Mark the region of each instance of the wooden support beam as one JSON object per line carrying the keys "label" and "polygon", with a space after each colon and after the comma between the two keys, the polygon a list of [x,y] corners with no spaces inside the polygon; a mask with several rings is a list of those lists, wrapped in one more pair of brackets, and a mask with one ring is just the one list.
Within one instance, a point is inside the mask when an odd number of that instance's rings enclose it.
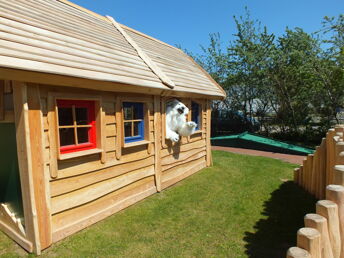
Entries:
{"label": "wooden support beam", "polygon": [[154,137],[155,157],[155,180],[158,193],[159,192],[163,189],[161,187],[162,179],[161,155],[162,144],[161,133],[162,128],[161,127],[161,100],[160,96],[154,96]]}
{"label": "wooden support beam", "polygon": [[322,249],[321,257],[334,258],[333,254],[332,249],[330,242],[327,223],[327,219],[324,217],[320,215],[316,214],[307,214],[304,218],[305,227],[313,228],[319,231],[319,232],[321,236],[321,251]]}
{"label": "wooden support beam", "polygon": [[329,238],[333,255],[336,258],[340,257],[341,249],[341,241],[339,225],[338,208],[337,204],[331,201],[327,200],[321,200],[317,202],[316,207],[316,213],[320,215],[325,218],[326,218],[327,222],[328,230],[329,234]]}
{"label": "wooden support beam", "polygon": [[37,217],[41,249],[44,249],[48,247],[52,244],[51,219],[50,218],[49,200],[46,195],[46,188],[50,186],[45,183],[49,181],[45,179],[44,156],[44,140],[43,117],[41,108],[39,86],[37,85],[27,85],[28,109],[28,113],[30,133],[30,141],[32,161],[32,174],[35,197],[35,200],[37,212]]}
{"label": "wooden support beam", "polygon": [[321,258],[321,247],[320,243],[321,239],[320,233],[315,229],[311,228],[304,227],[306,228],[301,228],[297,233],[297,246],[307,251],[308,251],[312,258]]}
{"label": "wooden support beam", "polygon": [[27,85],[24,83],[15,81],[13,84],[13,98],[15,115],[16,135],[17,143],[18,161],[22,193],[26,235],[29,241],[33,243],[33,250],[36,254],[40,254],[41,250],[38,227],[36,206],[34,192],[32,165],[32,160],[30,138],[29,119],[27,97]]}

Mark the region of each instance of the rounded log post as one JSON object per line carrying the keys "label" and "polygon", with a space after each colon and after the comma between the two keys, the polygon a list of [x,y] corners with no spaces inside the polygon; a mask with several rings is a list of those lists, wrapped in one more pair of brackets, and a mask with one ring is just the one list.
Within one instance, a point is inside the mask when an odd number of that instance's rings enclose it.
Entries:
{"label": "rounded log post", "polygon": [[344,186],[344,165],[336,165],[334,168],[333,175],[334,173],[333,181],[335,185],[340,185]]}
{"label": "rounded log post", "polygon": [[316,214],[307,214],[304,218],[305,227],[309,227],[318,230],[321,236],[321,257],[333,258],[333,254],[332,249],[330,242],[328,229],[327,220],[326,218],[320,215]]}
{"label": "rounded log post", "polygon": [[333,137],[335,136],[335,129],[332,129],[331,127],[326,135],[326,162],[326,185],[328,185],[332,183],[332,178],[333,180],[332,174],[333,168],[335,164],[334,163],[334,154],[335,156],[334,149],[334,141]]}
{"label": "rounded log post", "polygon": [[338,141],[335,147],[336,151],[336,165],[344,165],[344,143],[343,141],[339,141],[339,143]]}
{"label": "rounded log post", "polygon": [[[344,186],[338,185],[328,185],[326,189],[326,199],[332,201],[337,204],[338,208],[339,225],[341,238],[341,246],[344,247]],[[344,257],[344,248],[341,248],[341,257]]]}
{"label": "rounded log post", "polygon": [[306,187],[307,173],[307,158],[308,157],[304,158],[302,168],[303,166],[302,179],[302,186],[306,191]]}
{"label": "rounded log post", "polygon": [[295,168],[294,171],[294,183],[299,184],[299,180],[300,168]]}
{"label": "rounded log post", "polygon": [[303,187],[303,175],[304,171],[303,166],[302,164],[299,169],[298,182],[299,186]]}
{"label": "rounded log post", "polygon": [[308,251],[305,250],[301,248],[297,247],[292,247],[288,249],[287,253],[286,258],[310,258],[311,256]]}
{"label": "rounded log post", "polygon": [[312,169],[311,174],[311,185],[310,190],[311,188],[311,193],[317,197],[318,199],[316,187],[318,180],[318,162],[319,150],[319,146],[317,146],[316,149],[315,153],[313,155]]}
{"label": "rounded log post", "polygon": [[333,255],[335,258],[339,258],[340,257],[341,249],[341,242],[338,212],[338,208],[337,204],[331,201],[327,200],[321,200],[317,202],[316,207],[316,213],[322,216],[327,219],[328,230],[329,234],[329,238],[332,249]]}
{"label": "rounded log post", "polygon": [[313,228],[309,228],[305,227],[300,229],[299,229],[297,233],[297,246],[308,251],[312,258],[321,258],[321,237],[319,231]]}
{"label": "rounded log post", "polygon": [[313,194],[312,190],[312,186],[313,170],[313,166],[314,154],[308,154],[307,161],[308,159],[307,166],[308,166],[307,171],[308,177],[307,175],[307,180],[306,184],[307,186],[306,188],[309,193]]}

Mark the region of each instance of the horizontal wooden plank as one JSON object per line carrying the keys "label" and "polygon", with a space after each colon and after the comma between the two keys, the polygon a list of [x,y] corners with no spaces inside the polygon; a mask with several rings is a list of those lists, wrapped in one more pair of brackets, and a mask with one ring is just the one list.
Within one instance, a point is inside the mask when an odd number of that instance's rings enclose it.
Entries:
{"label": "horizontal wooden plank", "polygon": [[58,166],[59,171],[58,171],[60,179],[67,177],[79,175],[101,169],[121,164],[144,159],[154,155],[154,149],[149,155],[147,152],[147,146],[137,146],[139,147],[127,148],[123,149],[123,155],[120,160],[114,159],[110,159],[104,164],[101,163],[99,159],[99,155],[94,155],[77,158],[71,160],[59,161]]}
{"label": "horizontal wooden plank", "polygon": [[171,141],[166,141],[166,143],[167,147],[162,150],[161,155],[163,157],[167,156],[171,154],[176,154],[180,152],[183,152],[188,151],[194,149],[200,148],[206,146],[206,143],[204,139],[201,140],[196,142],[183,144],[179,143],[173,143],[173,145]]}
{"label": "horizontal wooden plank", "polygon": [[107,137],[105,142],[106,146],[106,150],[105,148],[106,152],[108,152],[115,151],[116,147],[116,138],[112,136],[113,137]]}
{"label": "horizontal wooden plank", "polygon": [[148,166],[154,165],[154,157],[149,157],[149,158],[137,161],[121,164],[116,166],[110,167],[93,172],[85,174],[79,176],[71,177],[64,179],[56,180],[51,182],[51,196],[53,197],[73,191],[87,186],[95,183],[115,177],[119,176],[126,173],[133,171],[139,172],[138,169],[144,169]]}
{"label": "horizontal wooden plank", "polygon": [[100,182],[72,192],[52,198],[51,201],[51,213],[55,214],[60,212],[92,201],[117,190],[125,186],[135,182],[146,177],[154,175],[154,166],[150,166],[141,170],[135,171],[104,181]]}
{"label": "horizontal wooden plank", "polygon": [[176,183],[193,174],[206,167],[206,161],[203,157],[198,160],[196,160],[186,164],[182,164],[182,165],[171,169],[167,172],[169,173],[164,173],[162,176],[162,188],[164,189]]}
{"label": "horizontal wooden plank", "polygon": [[154,177],[149,177],[119,190],[101,198],[93,202],[56,215],[52,217],[53,233],[53,242],[56,242],[74,233],[99,221],[131,205],[155,193],[156,191],[154,181]]}
{"label": "horizontal wooden plank", "polygon": [[171,164],[175,164],[175,163],[186,159],[194,155],[195,154],[205,150],[206,147],[205,146],[197,149],[193,149],[188,151],[176,153],[163,157],[161,162],[162,166],[170,165]]}
{"label": "horizontal wooden plank", "polygon": [[162,166],[162,171],[165,171],[171,168],[178,166],[182,164],[185,164],[190,162],[194,160],[196,160],[202,157],[205,157],[206,155],[206,151],[204,150],[200,150],[202,151],[196,152],[196,153],[192,155],[187,158],[179,160],[177,160],[173,163],[165,165]]}
{"label": "horizontal wooden plank", "polygon": [[115,137],[116,135],[116,125],[114,124],[108,124],[110,125],[106,125],[105,128],[105,136],[108,137]]}

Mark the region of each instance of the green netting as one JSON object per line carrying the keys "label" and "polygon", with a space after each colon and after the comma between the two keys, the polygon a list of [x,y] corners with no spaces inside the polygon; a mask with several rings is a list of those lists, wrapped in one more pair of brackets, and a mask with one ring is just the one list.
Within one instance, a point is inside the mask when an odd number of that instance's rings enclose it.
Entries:
{"label": "green netting", "polygon": [[223,140],[227,140],[234,139],[232,140],[239,139],[254,142],[271,146],[301,153],[310,154],[314,153],[314,150],[300,146],[287,143],[260,136],[246,132],[244,132],[244,133],[236,135],[225,136],[215,137],[211,138],[212,141]]}
{"label": "green netting", "polygon": [[17,218],[23,218],[22,196],[21,191],[19,173],[17,153],[16,142],[16,136],[15,125],[12,123],[0,123],[0,202],[5,203],[9,206],[12,212],[14,212]]}

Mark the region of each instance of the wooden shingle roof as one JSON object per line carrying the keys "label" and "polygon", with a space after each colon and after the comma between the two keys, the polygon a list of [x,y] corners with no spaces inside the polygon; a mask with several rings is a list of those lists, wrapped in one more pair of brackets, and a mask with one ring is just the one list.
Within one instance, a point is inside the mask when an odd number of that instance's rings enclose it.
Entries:
{"label": "wooden shingle roof", "polygon": [[65,0],[0,0],[0,67],[17,69],[83,78],[101,81],[107,81],[158,89],[166,91],[188,92],[222,98],[225,94],[221,87],[187,55],[178,49],[118,23],[110,17],[101,16]]}

